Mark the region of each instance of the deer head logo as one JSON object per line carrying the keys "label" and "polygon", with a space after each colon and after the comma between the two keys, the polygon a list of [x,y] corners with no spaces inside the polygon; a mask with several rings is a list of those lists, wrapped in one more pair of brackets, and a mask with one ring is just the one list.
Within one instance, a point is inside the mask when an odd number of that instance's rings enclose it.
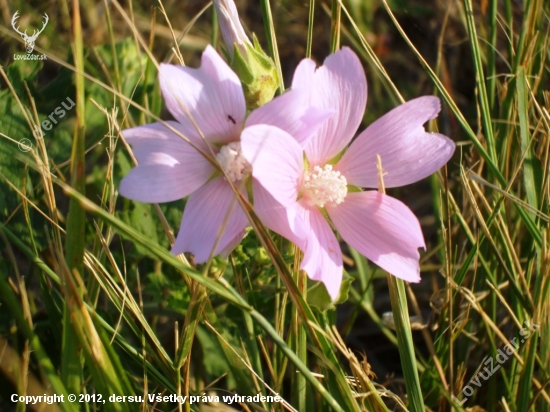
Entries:
{"label": "deer head logo", "polygon": [[43,26],[39,31],[35,30],[31,36],[27,35],[27,29],[24,33],[19,30],[19,26],[16,27],[16,22],[19,17],[18,11],[17,10],[15,14],[14,14],[11,22],[14,29],[17,33],[21,35],[21,36],[25,42],[25,46],[26,50],[29,54],[33,52],[36,40],[39,34],[43,31],[47,24],[49,20],[49,16],[45,13],[43,17],[44,19]]}

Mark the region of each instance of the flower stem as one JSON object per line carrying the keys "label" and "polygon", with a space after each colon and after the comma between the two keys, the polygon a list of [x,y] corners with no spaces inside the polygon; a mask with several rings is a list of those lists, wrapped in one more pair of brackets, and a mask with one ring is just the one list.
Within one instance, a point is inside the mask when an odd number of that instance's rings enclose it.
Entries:
{"label": "flower stem", "polygon": [[[86,219],[84,210],[76,199],[71,199],[69,205],[69,212],[67,218],[67,224],[65,248],[66,252],[65,257],[68,270],[64,272],[63,284],[66,296],[63,314],[62,353],[61,375],[70,393],[80,391],[81,381],[81,352],[77,334],[74,328],[71,308],[69,304],[74,299],[78,300],[80,296],[70,296],[75,292],[81,296],[83,292],[80,286],[73,289],[68,286],[74,282],[73,276],[82,276],[84,268],[83,258],[84,254],[84,236]],[[85,132],[85,101],[84,78],[81,74],[84,70],[83,40],[81,26],[80,7],[78,2],[73,1],[73,33],[74,37],[73,52],[75,64],[76,106],[76,117],[77,121],[73,137],[72,149],[70,163],[71,185],[77,192],[85,193],[85,146],[84,142]]]}
{"label": "flower stem", "polygon": [[[422,412],[425,410],[420,385],[413,343],[405,288],[403,280],[399,279],[388,273],[388,284],[398,346],[409,402],[409,410],[413,412]],[[385,187],[383,178],[384,174],[381,157],[377,155],[377,165],[379,180],[378,187],[378,191],[385,194]]]}
{"label": "flower stem", "polygon": [[[295,307],[293,319],[293,328],[295,335],[296,351],[297,355],[302,362],[307,366],[307,332],[305,328],[301,323],[301,315]],[[293,392],[293,403],[299,411],[307,411],[306,377],[301,373],[292,374],[294,387]],[[296,283],[299,290],[302,295],[303,299],[307,301],[307,278],[305,272],[298,269],[296,271]],[[299,263],[298,259],[300,252],[296,247],[295,250],[295,268],[299,268]]]}
{"label": "flower stem", "polygon": [[397,278],[388,273],[388,283],[393,314],[401,362],[403,370],[409,403],[409,410],[413,412],[417,411],[422,412],[425,410],[423,400],[418,374],[410,324],[407,303],[406,293],[403,280]]}
{"label": "flower stem", "polygon": [[311,58],[312,47],[313,37],[313,28],[314,16],[315,4],[315,0],[310,0],[309,7],[308,28],[307,42],[306,49],[306,56],[307,58]]}
{"label": "flower stem", "polygon": [[333,0],[332,2],[331,23],[332,21],[331,28],[331,33],[330,52],[335,53],[339,49],[340,45],[340,28],[341,8],[341,4],[339,0]]}
{"label": "flower stem", "polygon": [[281,66],[277,44],[274,27],[273,18],[270,6],[269,0],[261,0],[262,18],[263,16],[265,27],[266,32],[266,36],[268,43],[268,49],[269,53],[275,64],[277,71],[279,86],[279,93],[282,93],[285,89],[283,81],[282,71]]}

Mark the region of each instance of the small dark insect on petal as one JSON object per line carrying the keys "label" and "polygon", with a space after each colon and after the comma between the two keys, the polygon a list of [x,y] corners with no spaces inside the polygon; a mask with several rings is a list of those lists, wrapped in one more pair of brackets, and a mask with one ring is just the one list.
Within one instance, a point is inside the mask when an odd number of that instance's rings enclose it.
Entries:
{"label": "small dark insect on petal", "polygon": [[236,124],[236,122],[234,118],[230,115],[227,115],[228,120],[229,120],[234,124]]}

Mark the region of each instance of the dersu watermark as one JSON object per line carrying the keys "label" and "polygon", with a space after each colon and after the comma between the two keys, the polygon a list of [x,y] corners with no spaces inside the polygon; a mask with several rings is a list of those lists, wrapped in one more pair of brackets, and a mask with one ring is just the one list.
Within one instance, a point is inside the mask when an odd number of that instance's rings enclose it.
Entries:
{"label": "dersu watermark", "polygon": [[[64,100],[56,109],[47,116],[47,119],[43,120],[40,124],[35,126],[32,133],[34,137],[38,140],[43,138],[46,134],[46,132],[50,131],[69,111],[75,107],[75,104],[69,96],[65,100],[67,101],[67,105]],[[20,150],[24,152],[28,152],[32,149],[32,145],[29,139],[24,138],[19,141],[18,145]]]}
{"label": "dersu watermark", "polygon": [[34,50],[35,43],[39,35],[45,28],[49,20],[49,16],[45,13],[43,17],[43,23],[42,28],[38,30],[34,30],[32,35],[27,34],[27,28],[24,32],[20,31],[20,26],[16,24],[19,17],[19,11],[16,11],[12,18],[11,24],[14,30],[21,36],[25,43],[25,48],[28,54],[14,54],[14,60],[47,60],[47,57],[44,55],[36,55],[32,54]]}
{"label": "dersu watermark", "polygon": [[75,104],[70,97],[66,97],[67,102],[70,102],[70,106],[66,105],[63,101],[48,117],[48,118],[41,122],[41,128],[36,125],[32,135],[37,139],[41,138],[47,133],[44,131],[49,131],[52,129],[53,125],[57,125],[59,119],[63,118],[66,114],[66,112],[71,110],[75,105]]}
{"label": "dersu watermark", "polygon": [[[487,357],[479,368],[477,372],[463,388],[461,392],[465,397],[461,400],[451,394],[452,399],[461,406],[474,394],[474,387],[480,388],[483,384],[486,381],[497,372],[500,368],[519,348],[525,342],[540,328],[540,324],[535,324],[532,319],[524,322],[525,327],[519,330],[520,338],[515,337],[502,347],[498,349],[495,357]],[[482,365],[484,369],[480,369]]]}

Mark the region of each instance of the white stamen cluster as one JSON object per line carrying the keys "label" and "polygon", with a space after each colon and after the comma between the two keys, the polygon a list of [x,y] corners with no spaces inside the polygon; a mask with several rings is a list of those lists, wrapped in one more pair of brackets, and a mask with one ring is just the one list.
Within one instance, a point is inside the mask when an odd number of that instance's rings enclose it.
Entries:
{"label": "white stamen cluster", "polygon": [[312,205],[324,208],[327,203],[339,204],[343,202],[347,194],[347,180],[340,172],[332,170],[332,165],[325,165],[323,168],[316,166],[311,170],[306,171],[301,192],[302,196]]}
{"label": "white stamen cluster", "polygon": [[220,151],[216,156],[217,160],[229,179],[233,182],[239,181],[251,172],[251,166],[242,154],[240,142],[233,142],[222,147]]}

